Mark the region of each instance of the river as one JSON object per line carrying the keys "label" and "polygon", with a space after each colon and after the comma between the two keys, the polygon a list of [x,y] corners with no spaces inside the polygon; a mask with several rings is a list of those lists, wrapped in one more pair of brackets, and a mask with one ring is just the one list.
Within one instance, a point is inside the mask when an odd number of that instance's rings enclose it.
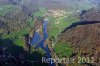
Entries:
{"label": "river", "polygon": [[[43,35],[44,35],[42,40],[41,41],[37,46],[36,48],[41,47],[46,53],[47,58],[51,58],[50,50],[49,49],[47,44],[44,48],[44,44],[48,37],[47,31],[48,21],[49,20],[44,20],[43,25]],[[40,40],[40,38],[37,39],[37,37],[41,36],[38,34],[36,34],[35,37],[34,36],[31,42],[33,43]],[[55,66],[54,62],[53,64],[51,63],[50,63],[49,62],[49,66]]]}

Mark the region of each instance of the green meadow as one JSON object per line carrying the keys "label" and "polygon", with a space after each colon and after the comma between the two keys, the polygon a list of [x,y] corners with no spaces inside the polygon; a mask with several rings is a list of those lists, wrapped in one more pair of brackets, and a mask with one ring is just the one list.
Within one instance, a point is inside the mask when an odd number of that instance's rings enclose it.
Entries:
{"label": "green meadow", "polygon": [[[71,17],[67,16],[69,17],[64,16],[66,17],[54,18],[53,17],[49,19],[53,19],[49,21],[49,27],[50,29],[48,33],[49,33],[49,37],[53,37],[51,36],[55,37],[62,31],[67,27],[71,25],[73,23],[79,21],[79,18],[76,18],[72,16],[73,17],[69,16]],[[58,23],[57,24],[57,22],[58,22]]]}
{"label": "green meadow", "polygon": [[59,42],[55,44],[54,49],[55,52],[60,58],[65,57],[70,57],[71,56],[73,51],[69,43],[67,42],[60,42],[62,43]]}

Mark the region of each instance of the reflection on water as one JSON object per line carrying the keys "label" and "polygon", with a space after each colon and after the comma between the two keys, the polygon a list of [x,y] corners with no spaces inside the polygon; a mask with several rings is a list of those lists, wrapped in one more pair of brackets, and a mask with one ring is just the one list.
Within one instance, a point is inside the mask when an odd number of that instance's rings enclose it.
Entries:
{"label": "reflection on water", "polygon": [[31,42],[32,46],[33,45],[39,42],[40,40],[41,42],[41,37],[39,33],[37,32],[35,32],[34,36]]}

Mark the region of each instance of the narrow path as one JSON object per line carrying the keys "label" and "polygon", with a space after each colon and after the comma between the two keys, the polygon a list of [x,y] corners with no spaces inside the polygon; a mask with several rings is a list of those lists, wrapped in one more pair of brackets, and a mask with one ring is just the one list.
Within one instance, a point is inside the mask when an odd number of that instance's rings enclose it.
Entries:
{"label": "narrow path", "polygon": [[55,22],[55,26],[59,29],[59,34],[61,31],[61,29],[58,25],[60,21],[58,21],[58,18]]}
{"label": "narrow path", "polygon": [[[60,23],[60,21],[62,18],[57,18],[59,19],[55,20],[55,25],[59,30],[59,34],[62,30],[60,26],[59,28],[58,24]],[[65,18],[66,17],[67,18],[69,16],[64,16],[63,18]]]}

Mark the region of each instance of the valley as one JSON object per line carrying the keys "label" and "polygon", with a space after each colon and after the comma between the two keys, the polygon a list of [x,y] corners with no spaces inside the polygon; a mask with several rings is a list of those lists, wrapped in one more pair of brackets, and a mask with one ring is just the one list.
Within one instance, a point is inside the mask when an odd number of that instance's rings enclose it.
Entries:
{"label": "valley", "polygon": [[[93,4],[97,2],[98,1],[86,0],[66,0],[68,1],[62,0],[42,0],[44,1],[38,0],[0,0],[0,65],[7,66],[11,65],[14,66],[38,66],[42,65],[40,66],[99,66],[100,62],[100,57],[99,59],[100,51],[100,40],[99,42],[100,36],[100,18],[99,20],[100,14],[100,8],[98,5],[100,4]],[[58,59],[64,59],[68,58],[72,59],[73,58],[75,59],[75,63],[65,63],[65,61],[63,61],[60,63],[54,62],[56,63],[50,64],[52,63],[42,63],[42,57]],[[90,63],[86,62],[82,63],[83,62],[81,59],[81,63],[77,63],[78,57],[93,57],[94,59],[94,63]]]}

